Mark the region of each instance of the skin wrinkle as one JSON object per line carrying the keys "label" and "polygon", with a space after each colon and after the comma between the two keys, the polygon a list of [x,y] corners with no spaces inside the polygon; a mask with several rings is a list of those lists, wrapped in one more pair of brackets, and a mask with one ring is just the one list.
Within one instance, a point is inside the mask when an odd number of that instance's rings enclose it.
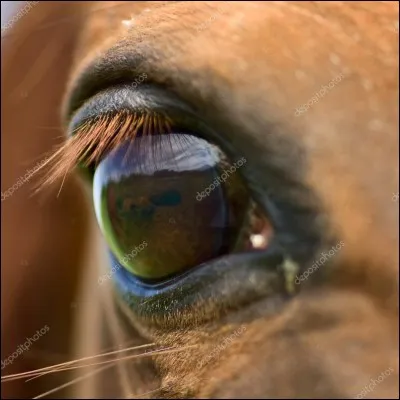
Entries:
{"label": "skin wrinkle", "polygon": [[[398,19],[398,3],[318,2],[236,2],[199,32],[195,28],[205,23],[222,7],[211,2],[176,2],[154,9],[144,2],[110,2],[110,11],[95,11],[100,2],[88,2],[81,10],[83,23],[70,51],[75,60],[64,64],[71,77],[49,80],[41,73],[42,86],[59,90],[64,96],[64,111],[77,92],[88,95],[116,79],[125,63],[124,77],[133,79],[145,71],[149,83],[167,88],[196,110],[218,134],[237,148],[254,170],[254,180],[258,186],[279,192],[277,177],[266,166],[265,158],[272,158],[277,171],[285,171],[290,185],[280,196],[317,209],[317,225],[323,228],[323,242],[338,238],[345,243],[344,248],[302,284],[300,295],[291,299],[265,298],[227,314],[214,314],[213,304],[201,310],[210,317],[205,324],[194,309],[189,315],[176,314],[168,329],[155,328],[128,312],[116,319],[112,306],[99,310],[98,301],[85,301],[75,313],[89,313],[94,306],[104,327],[81,319],[74,340],[82,346],[96,336],[98,353],[105,343],[117,345],[117,336],[135,338],[139,343],[156,342],[160,347],[198,345],[195,349],[153,357],[149,365],[130,364],[135,373],[125,375],[125,386],[134,387],[135,396],[155,390],[149,397],[208,398],[351,398],[357,395],[369,381],[390,367],[395,371],[368,396],[395,398],[398,394],[398,205],[390,199],[398,190],[398,35],[389,29]],[[115,372],[94,377],[86,397],[122,396],[120,373]],[[295,110],[342,72],[345,78],[304,114],[296,117]],[[219,344],[244,324],[247,330],[200,369],[196,366],[216,349]],[[84,90],[82,77],[89,66],[101,57],[110,70],[96,76],[90,71],[93,82]],[[143,17],[143,29],[139,34],[120,23],[132,16]],[[28,44],[29,28],[23,35],[21,28],[42,11],[39,5],[20,21],[21,37]],[[49,278],[33,296],[38,303],[52,282]],[[59,396],[79,398],[82,393],[78,386]],[[53,105],[52,96],[43,94],[40,110]],[[44,117],[40,122],[28,115],[25,120],[33,126],[49,124]],[[69,216],[84,209],[71,198]],[[96,284],[84,280],[81,284],[81,297],[90,287],[93,291]],[[58,309],[50,310],[43,299],[43,309],[56,321]],[[71,246],[58,255],[67,258],[73,251],[72,238],[67,238]],[[60,346],[68,340],[70,332],[66,329],[59,339]],[[138,65],[127,65],[133,54],[139,54]],[[23,279],[36,283],[38,277],[27,272]],[[117,325],[112,336],[106,328],[111,320]],[[15,145],[7,128],[8,150]],[[309,190],[319,201],[298,188],[296,183]],[[9,308],[23,320],[23,310]],[[24,141],[34,134],[26,126]],[[190,317],[200,323],[189,326],[185,324]],[[10,79],[16,87],[22,76]],[[47,235],[48,246],[58,242]],[[61,95],[57,95],[57,107],[61,111]],[[38,250],[45,266],[45,250]],[[13,329],[2,324],[3,334]],[[68,5],[70,15],[78,5]],[[112,302],[110,292],[92,297],[106,296]],[[58,384],[49,379],[45,382],[52,387]],[[11,270],[12,264],[9,260],[4,267]],[[153,9],[147,15],[142,12],[146,8]],[[70,359],[82,355],[69,353]],[[73,27],[61,25],[66,32]],[[18,207],[27,207],[27,200]]]}

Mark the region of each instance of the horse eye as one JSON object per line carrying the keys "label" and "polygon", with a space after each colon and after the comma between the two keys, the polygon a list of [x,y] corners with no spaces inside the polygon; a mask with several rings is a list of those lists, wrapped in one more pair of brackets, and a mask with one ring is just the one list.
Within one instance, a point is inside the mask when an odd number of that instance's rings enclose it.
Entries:
{"label": "horse eye", "polygon": [[243,231],[250,201],[248,192],[237,170],[247,162],[244,158],[230,162],[219,147],[193,134],[172,131],[168,133],[149,136],[137,135],[135,139],[126,141],[107,154],[100,162],[95,170],[93,189],[95,211],[100,227],[113,254],[123,267],[141,280],[148,281],[160,281],[215,258],[231,252],[243,244]]}

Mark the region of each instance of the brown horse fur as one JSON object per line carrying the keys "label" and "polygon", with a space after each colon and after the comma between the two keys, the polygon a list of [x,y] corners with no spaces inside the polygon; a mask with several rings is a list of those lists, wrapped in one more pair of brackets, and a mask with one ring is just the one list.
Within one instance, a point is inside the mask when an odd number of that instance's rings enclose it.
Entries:
{"label": "brown horse fur", "polygon": [[[100,265],[106,263],[98,233],[86,184],[73,174],[63,183],[44,187],[36,197],[31,195],[37,182],[32,178],[2,202],[2,361],[38,329],[48,324],[49,331],[1,373],[9,375],[126,347],[152,344],[151,351],[174,347],[155,356],[147,348],[121,354],[125,356],[142,354],[140,358],[45,375],[26,384],[24,379],[2,383],[2,398],[30,398],[78,378],[76,382],[50,394],[48,398],[129,398],[133,397],[258,398],[398,398],[398,199],[398,128],[398,2],[39,2],[2,37],[2,192],[13,185],[37,161],[47,160],[57,146],[63,146],[53,159],[63,177],[86,148],[64,140],[71,109],[89,65],[101,59],[116,69],[106,75],[90,75],[94,92],[116,74],[129,53],[140,61],[124,74],[133,79],[144,71],[152,84],[164,86],[194,108],[223,136],[233,139],[258,175],[259,182],[270,185],[264,164],[254,149],[286,170],[318,199],[318,219],[325,240],[336,238],[344,244],[320,280],[309,279],[294,298],[279,301],[271,295],[231,311],[219,310],[219,297],[155,326],[119,305],[108,284],[101,287],[96,283]],[[294,111],[336,76],[341,76],[340,82],[300,116]],[[87,138],[95,152],[111,138],[98,125]],[[306,162],[301,169],[297,156],[287,153],[285,143],[294,143],[301,148]],[[218,356],[209,357],[226,337],[240,331]],[[375,381],[385,371],[391,371],[382,382]],[[299,205],[308,199],[299,197]]]}

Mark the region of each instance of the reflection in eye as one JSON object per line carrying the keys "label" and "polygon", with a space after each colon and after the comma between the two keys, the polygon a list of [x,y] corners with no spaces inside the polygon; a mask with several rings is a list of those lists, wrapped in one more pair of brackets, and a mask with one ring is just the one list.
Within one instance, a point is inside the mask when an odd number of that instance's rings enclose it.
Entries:
{"label": "reflection in eye", "polygon": [[[249,198],[238,174],[232,174],[228,180],[217,185],[199,202],[196,196],[214,183],[223,172],[224,168],[229,168],[229,163],[220,149],[204,140],[188,134],[172,133],[163,135],[147,136],[138,136],[132,141],[126,141],[107,155],[100,163],[95,171],[93,188],[95,209],[100,226],[111,250],[123,266],[135,275],[143,279],[152,280],[165,278],[231,251],[237,240],[248,206]],[[146,249],[127,261],[125,256],[144,240],[149,244]]]}

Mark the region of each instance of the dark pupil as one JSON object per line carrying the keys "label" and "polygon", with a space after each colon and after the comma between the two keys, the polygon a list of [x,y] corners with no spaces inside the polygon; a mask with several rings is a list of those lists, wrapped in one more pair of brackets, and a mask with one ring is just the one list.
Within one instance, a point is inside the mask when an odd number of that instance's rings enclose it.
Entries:
{"label": "dark pupil", "polygon": [[165,277],[207,261],[227,251],[231,230],[227,197],[222,182],[210,191],[201,201],[198,193],[205,190],[221,173],[219,153],[214,146],[203,140],[187,134],[166,134],[157,136],[138,137],[133,141],[126,142],[108,155],[99,165],[96,171],[94,181],[94,199],[97,217],[110,247],[122,265],[139,277],[153,279]]}

